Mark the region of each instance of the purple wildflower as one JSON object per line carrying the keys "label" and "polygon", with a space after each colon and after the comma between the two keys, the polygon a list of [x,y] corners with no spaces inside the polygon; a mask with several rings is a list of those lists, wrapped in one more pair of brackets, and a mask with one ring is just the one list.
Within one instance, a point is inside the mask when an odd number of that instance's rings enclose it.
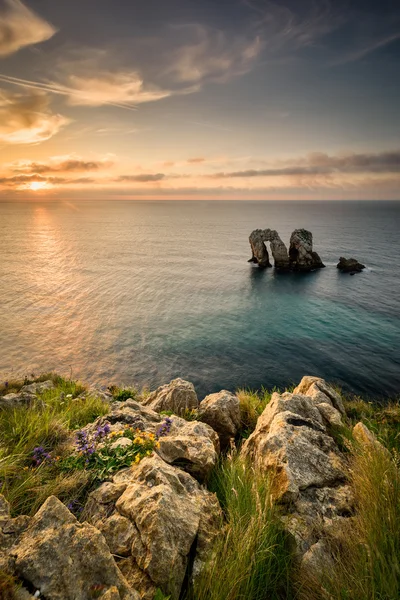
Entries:
{"label": "purple wildflower", "polygon": [[110,426],[109,424],[105,424],[103,427],[99,425],[96,429],[95,433],[94,434],[94,438],[95,440],[104,438],[105,437],[110,433]]}
{"label": "purple wildflower", "polygon": [[169,434],[172,426],[172,420],[170,417],[166,417],[164,421],[161,425],[156,431],[156,436],[157,438],[165,436]]}
{"label": "purple wildflower", "polygon": [[5,380],[4,385],[6,388],[9,386],[9,382],[7,381],[6,382]]}
{"label": "purple wildflower", "polygon": [[35,447],[33,451],[33,459],[36,465],[37,466],[41,465],[44,462],[51,462],[53,459],[50,453],[46,452],[44,448],[41,446],[37,447]]}
{"label": "purple wildflower", "polygon": [[90,443],[87,432],[82,430],[77,432],[76,437],[76,446],[79,452],[88,457],[89,457],[95,452],[94,445]]}

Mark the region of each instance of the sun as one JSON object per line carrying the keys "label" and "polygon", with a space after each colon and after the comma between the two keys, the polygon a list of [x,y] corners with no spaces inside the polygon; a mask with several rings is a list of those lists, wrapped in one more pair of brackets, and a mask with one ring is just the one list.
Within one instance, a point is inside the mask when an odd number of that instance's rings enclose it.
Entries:
{"label": "sun", "polygon": [[46,182],[34,181],[30,183],[29,188],[29,189],[33,191],[37,191],[41,190],[46,189],[47,185]]}

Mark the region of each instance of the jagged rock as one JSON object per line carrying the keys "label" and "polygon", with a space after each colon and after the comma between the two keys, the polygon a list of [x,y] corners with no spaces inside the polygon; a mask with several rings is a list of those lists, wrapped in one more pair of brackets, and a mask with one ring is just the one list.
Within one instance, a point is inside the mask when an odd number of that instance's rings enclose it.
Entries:
{"label": "jagged rock", "polygon": [[122,437],[113,442],[110,447],[114,450],[118,448],[125,448],[129,447],[133,445],[133,441],[130,438]]}
{"label": "jagged rock", "polygon": [[192,552],[196,553],[196,543],[200,546],[201,556],[198,560],[204,560],[204,552],[218,531],[221,515],[220,507],[215,496],[201,487],[190,475],[175,467],[167,465],[158,455],[143,459],[130,474],[131,478],[125,491],[116,503],[116,510],[132,522],[135,528],[135,533],[132,544],[132,555],[138,566],[150,579],[154,586],[161,588],[164,593],[172,595],[173,600],[178,598]]}
{"label": "jagged rock", "polygon": [[[160,437],[157,452],[166,462],[178,465],[202,482],[216,463],[219,452],[219,443],[218,436],[213,429],[206,424],[198,421],[189,421],[174,415],[170,419],[170,431]],[[103,426],[108,422],[111,432],[121,432],[128,426],[157,435],[166,417],[158,414],[149,407],[132,400],[127,400],[126,402],[116,403],[112,406],[110,414],[99,419],[94,423],[85,428],[90,434],[94,433],[99,425]],[[112,444],[119,447],[121,443],[128,445],[132,443],[128,438],[119,438]]]}
{"label": "jagged rock", "polygon": [[390,457],[391,456],[390,452],[377,438],[373,432],[371,432],[365,424],[359,421],[353,428],[353,436],[356,441],[361,446],[365,448],[375,449],[380,451]]}
{"label": "jagged rock", "polygon": [[295,271],[308,271],[325,267],[317,253],[313,251],[313,237],[311,232],[304,229],[296,229],[292,234],[290,239],[289,254],[290,268]]}
{"label": "jagged rock", "polygon": [[21,388],[20,392],[25,393],[36,395],[37,394],[55,388],[55,386],[52,380],[46,380],[48,381],[34,383],[25,385]]}
{"label": "jagged rock", "polygon": [[228,447],[232,439],[234,439],[238,433],[241,425],[240,406],[239,398],[235,395],[228,391],[224,390],[223,391],[209,395],[200,403],[199,412],[199,419],[212,427],[218,434],[220,439],[221,447],[224,448]]}
{"label": "jagged rock", "polygon": [[10,408],[15,407],[21,405],[28,405],[38,397],[34,394],[26,392],[19,392],[17,393],[11,393],[0,397],[0,409],[5,408]]}
{"label": "jagged rock", "polygon": [[324,379],[313,376],[304,376],[298,386],[293,391],[294,394],[303,394],[313,399],[315,404],[326,403],[330,404],[344,416],[346,413],[342,400],[339,394],[330,386],[327,383]]}
{"label": "jagged rock", "polygon": [[4,496],[0,494],[0,569],[11,572],[12,570],[12,566],[10,554],[10,550],[12,547],[19,539],[22,534],[28,527],[31,519],[27,516],[19,516],[15,518],[12,518],[10,512],[10,505]]}
{"label": "jagged rock", "polygon": [[157,412],[166,411],[170,411],[177,415],[183,415],[186,410],[194,409],[198,408],[199,402],[193,384],[180,378],[172,380],[169,384],[160,387],[141,402],[143,405],[148,407]]}
{"label": "jagged rock", "polygon": [[286,393],[282,395],[274,393],[270,402],[258,420],[256,429],[245,443],[243,449],[245,456],[249,456],[261,470],[276,473],[275,485],[277,498],[295,501],[300,491],[311,486],[323,487],[330,486],[343,479],[343,468],[339,451],[334,441],[327,433],[321,414],[318,409],[307,396]]}
{"label": "jagged rock", "polygon": [[249,262],[253,262],[257,264],[261,267],[271,267],[269,256],[265,242],[270,242],[271,251],[274,259],[275,269],[285,271],[290,269],[288,252],[285,245],[275,230],[265,229],[266,230],[257,229],[252,232],[249,238],[252,251],[252,257]]}
{"label": "jagged rock", "polygon": [[[15,559],[16,569],[19,576],[39,590],[46,600],[87,600],[95,586],[99,586],[120,600],[139,600],[138,594],[130,588],[118,568],[101,533],[94,527],[86,523],[81,524],[56,497],[50,496],[33,518],[28,528],[23,534],[18,544],[13,547],[12,553]],[[114,588],[118,591],[117,597]]]}
{"label": "jagged rock", "polygon": [[341,272],[353,274],[355,273],[362,272],[362,270],[366,268],[363,264],[359,263],[356,259],[353,258],[347,259],[343,257],[340,257],[337,267]]}
{"label": "jagged rock", "polygon": [[130,556],[132,543],[135,533],[135,529],[133,525],[129,520],[117,513],[115,513],[98,526],[99,529],[104,536],[111,553],[121,557]]}
{"label": "jagged rock", "polygon": [[140,596],[141,600],[154,600],[155,595],[157,588],[146,573],[139,568],[134,558],[132,556],[124,559],[118,562],[118,566],[127,581],[131,587],[140,591]]}
{"label": "jagged rock", "polygon": [[200,481],[204,481],[217,462],[219,451],[219,441],[217,433],[207,424],[196,421],[189,422],[174,417],[172,420],[173,425],[170,434],[160,437],[157,452],[163,460],[172,465],[180,466],[194,477]]}
{"label": "jagged rock", "polygon": [[[294,537],[299,557],[302,558],[316,544],[343,522],[348,522],[354,508],[354,497],[347,482],[347,473],[346,462],[330,432],[330,425],[341,424],[341,412],[335,407],[342,407],[341,398],[323,380],[313,377],[305,377],[293,393],[274,393],[271,400],[258,420],[255,431],[244,444],[242,452],[260,470],[271,474],[274,495],[278,502],[283,503],[290,501],[286,506],[286,515],[282,518],[286,528]],[[322,542],[309,553],[303,565],[313,560],[325,546]],[[326,555],[327,563],[332,558]]]}

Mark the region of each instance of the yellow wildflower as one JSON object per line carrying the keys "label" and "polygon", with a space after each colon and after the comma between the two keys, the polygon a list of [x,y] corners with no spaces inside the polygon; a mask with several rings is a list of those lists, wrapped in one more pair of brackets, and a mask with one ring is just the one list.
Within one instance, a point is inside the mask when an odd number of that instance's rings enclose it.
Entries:
{"label": "yellow wildflower", "polygon": [[135,459],[135,462],[136,464],[140,462],[140,457],[138,454]]}

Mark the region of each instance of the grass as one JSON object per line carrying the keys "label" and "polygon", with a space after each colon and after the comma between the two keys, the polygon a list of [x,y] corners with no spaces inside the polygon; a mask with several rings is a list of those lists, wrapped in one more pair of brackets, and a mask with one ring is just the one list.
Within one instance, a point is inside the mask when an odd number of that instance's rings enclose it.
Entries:
{"label": "grass", "polygon": [[[50,495],[55,494],[63,500],[74,499],[82,493],[82,489],[87,483],[82,473],[69,475],[61,474],[57,469],[57,465],[43,465],[39,468],[33,468],[32,455],[34,448],[41,446],[56,456],[66,454],[71,433],[76,429],[84,426],[109,411],[109,404],[104,400],[85,392],[86,388],[82,384],[67,380],[53,374],[45,374],[33,382],[51,379],[55,385],[54,389],[47,390],[39,394],[37,398],[29,407],[19,406],[12,408],[5,408],[0,411],[0,490],[10,502],[13,515],[22,514],[33,514],[43,501]],[[25,381],[13,382],[13,389],[19,392]],[[10,381],[8,386],[3,386],[3,392],[9,393]]]}
{"label": "grass", "polygon": [[[299,582],[302,591],[300,597],[304,600],[318,600],[322,597],[334,600],[395,600],[400,598],[400,474],[398,461],[387,452],[378,447],[361,448],[354,447],[351,468],[351,482],[355,495],[356,511],[349,530],[344,530],[330,542],[335,564],[320,575],[317,581],[310,578]],[[321,597],[321,589],[326,591]]]}
{"label": "grass", "polygon": [[344,403],[349,423],[353,425],[361,421],[372,431],[376,434],[380,441],[388,448],[400,452],[400,400],[395,400],[387,402],[385,404],[369,402],[357,397],[344,397]]}
{"label": "grass", "polygon": [[264,476],[257,475],[251,466],[243,461],[236,453],[225,458],[215,470],[209,484],[210,489],[216,492],[226,517],[226,524],[220,524],[225,534],[218,537],[208,563],[196,580],[190,596],[193,600],[263,600],[267,597],[271,600],[289,599],[293,597],[290,582],[290,572],[292,559],[289,538],[284,532],[271,498],[270,481]]}
{"label": "grass", "polygon": [[[236,393],[240,401],[241,423],[241,438],[247,438],[254,431],[258,419],[272,398],[273,392],[282,393],[278,388],[274,387],[271,391],[262,387],[260,391],[256,391],[248,389],[239,389]],[[289,387],[287,391],[292,391]]]}
{"label": "grass", "polygon": [[17,588],[17,582],[15,578],[2,569],[0,569],[0,596],[1,600],[16,600],[15,592]]}
{"label": "grass", "polygon": [[138,391],[134,388],[120,388],[116,386],[111,386],[109,389],[113,396],[113,401],[125,401],[129,399],[138,400]]}

